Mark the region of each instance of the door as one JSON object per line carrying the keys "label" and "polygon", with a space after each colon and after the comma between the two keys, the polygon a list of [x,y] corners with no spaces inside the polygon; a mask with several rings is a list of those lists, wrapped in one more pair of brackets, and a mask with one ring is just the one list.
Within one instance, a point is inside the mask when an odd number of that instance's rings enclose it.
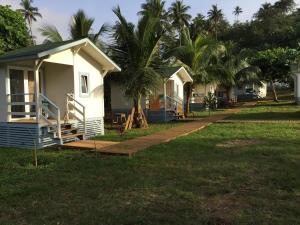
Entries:
{"label": "door", "polygon": [[[28,88],[29,98],[29,102],[34,102],[35,100],[35,94],[34,96],[35,90],[34,73],[33,71],[28,71]],[[35,105],[30,105],[30,112],[33,113],[35,112],[35,107],[36,109]]]}
{"label": "door", "polygon": [[[24,96],[24,72],[23,70],[11,69],[9,70],[10,82],[10,83],[11,103],[18,102],[23,102],[25,101]],[[14,112],[25,112],[25,105],[15,105],[11,106],[11,111]],[[24,117],[23,115],[19,116],[20,115],[13,115],[12,118],[20,118]]]}

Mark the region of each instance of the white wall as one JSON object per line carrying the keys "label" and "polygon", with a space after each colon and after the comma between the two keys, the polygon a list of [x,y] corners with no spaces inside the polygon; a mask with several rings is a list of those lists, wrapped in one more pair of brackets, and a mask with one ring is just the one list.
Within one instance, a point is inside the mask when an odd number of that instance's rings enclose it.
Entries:
{"label": "white wall", "polygon": [[[86,118],[88,119],[95,118],[104,117],[104,86],[103,77],[100,71],[102,67],[90,57],[81,50],[74,58],[74,91],[75,99],[77,100],[86,107]],[[89,96],[84,96],[80,94],[80,73],[87,73],[89,76]]]}
{"label": "white wall", "polygon": [[73,65],[73,54],[71,50],[69,49],[67,50],[66,50],[50,56],[49,58],[44,60],[45,62],[49,62],[62,64],[69,65]]}
{"label": "white wall", "polygon": [[66,111],[66,94],[69,93],[73,93],[74,91],[74,87],[73,70],[72,66],[68,66],[60,64],[50,63],[44,63],[44,83],[45,93],[48,98],[52,101],[60,108],[61,114],[61,119],[63,119],[65,115]]}
{"label": "white wall", "polygon": [[6,91],[6,67],[4,65],[0,65],[0,122],[6,122],[7,116],[7,108]]}
{"label": "white wall", "polygon": [[123,109],[130,110],[133,106],[133,104],[131,100],[125,97],[125,94],[123,89],[120,85],[115,82],[112,82],[111,85],[111,105],[112,109]]}
{"label": "white wall", "polygon": [[178,92],[176,97],[180,97],[178,98],[183,99],[184,97],[184,84],[181,78],[176,74],[175,74],[168,80],[173,80],[174,82],[174,96],[176,92],[176,87],[178,84],[179,88],[179,92]]}
{"label": "white wall", "polygon": [[191,102],[194,103],[202,103],[205,96],[207,96],[209,92],[214,93],[216,93],[215,92],[217,88],[217,84],[212,83],[212,84],[203,85],[201,84],[196,84],[194,88],[193,96]]}

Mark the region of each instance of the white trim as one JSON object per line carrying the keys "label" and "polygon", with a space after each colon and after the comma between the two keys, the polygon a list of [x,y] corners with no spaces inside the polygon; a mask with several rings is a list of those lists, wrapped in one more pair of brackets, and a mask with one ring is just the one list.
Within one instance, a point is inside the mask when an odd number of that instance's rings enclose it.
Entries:
{"label": "white trim", "polygon": [[[113,61],[105,54],[92,42],[88,39],[87,38],[88,43],[100,54],[114,66],[117,70],[119,73],[121,70],[121,68]],[[108,70],[108,68],[104,68],[107,70]]]}
{"label": "white trim", "polygon": [[182,69],[183,70],[187,78],[186,80],[182,80],[186,83],[189,82],[193,82],[193,80],[189,73],[187,71],[184,67],[181,67],[177,72],[172,75],[172,76],[179,73]]}
{"label": "white trim", "polygon": [[25,60],[23,61],[30,60],[38,60],[38,59],[42,60],[52,55],[72,48],[82,44],[86,45],[88,44],[99,54],[113,66],[110,68],[104,68],[107,70],[112,71],[116,71],[120,72],[121,68],[104,53],[93,43],[87,38],[85,38],[80,40],[71,42],[54,48],[50,50],[45,51],[32,55],[30,55],[22,57],[17,57],[0,61],[1,62],[11,62]]}
{"label": "white trim", "polygon": [[[85,45],[81,47],[87,46],[86,45],[87,42],[90,45],[102,56],[111,64],[112,64],[113,68],[104,68],[107,69],[112,70],[116,69],[119,73],[121,70],[121,68],[114,62],[93,43],[87,38],[84,39],[69,43],[68,44],[57,47],[50,50],[39,53],[38,56],[40,58],[55,54],[74,47],[82,44],[86,44]],[[76,55],[76,52],[75,53]]]}

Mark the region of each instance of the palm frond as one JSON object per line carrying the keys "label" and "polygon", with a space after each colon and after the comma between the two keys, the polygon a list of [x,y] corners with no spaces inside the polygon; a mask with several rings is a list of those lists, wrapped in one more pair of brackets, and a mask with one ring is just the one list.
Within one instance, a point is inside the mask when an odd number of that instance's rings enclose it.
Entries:
{"label": "palm frond", "polygon": [[46,38],[44,42],[59,42],[63,41],[63,39],[61,35],[55,26],[51,25],[44,25],[43,27],[38,30],[41,32],[42,36],[44,36]]}

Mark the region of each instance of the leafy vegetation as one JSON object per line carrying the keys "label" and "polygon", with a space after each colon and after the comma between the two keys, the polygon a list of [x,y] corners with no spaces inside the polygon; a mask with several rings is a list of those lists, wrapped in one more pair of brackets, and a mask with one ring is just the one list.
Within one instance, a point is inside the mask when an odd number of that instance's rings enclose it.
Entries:
{"label": "leafy vegetation", "polygon": [[[69,24],[70,37],[67,39],[75,40],[84,38],[88,38],[93,42],[99,47],[103,49],[104,45],[102,41],[100,40],[100,36],[107,32],[108,28],[107,24],[103,24],[100,28],[97,33],[94,33],[92,27],[93,26],[95,21],[94,18],[90,18],[83,10],[80,9],[72,16],[70,26]],[[41,34],[46,38],[44,42],[59,42],[63,41],[63,37],[62,36],[54,25],[44,25],[40,30]]]}
{"label": "leafy vegetation", "polygon": [[28,46],[31,42],[30,40],[30,36],[28,30],[26,26],[26,23],[21,13],[13,10],[8,6],[4,6],[0,5],[0,54],[9,51]]}

